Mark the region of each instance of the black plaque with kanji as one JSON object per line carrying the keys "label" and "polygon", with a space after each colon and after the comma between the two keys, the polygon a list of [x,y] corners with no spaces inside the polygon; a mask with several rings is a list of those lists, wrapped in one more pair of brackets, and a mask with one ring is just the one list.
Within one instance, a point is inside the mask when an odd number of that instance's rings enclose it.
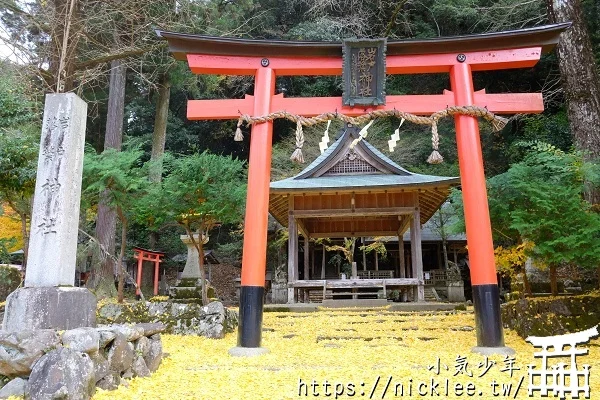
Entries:
{"label": "black plaque with kanji", "polygon": [[347,106],[376,106],[385,104],[385,64],[386,38],[381,39],[348,39],[343,42],[343,79],[344,83],[343,104]]}

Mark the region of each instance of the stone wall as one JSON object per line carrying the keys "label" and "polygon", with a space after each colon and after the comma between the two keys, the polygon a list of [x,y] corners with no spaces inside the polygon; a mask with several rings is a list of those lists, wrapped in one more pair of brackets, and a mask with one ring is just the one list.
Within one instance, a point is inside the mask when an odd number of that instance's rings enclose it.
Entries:
{"label": "stone wall", "polygon": [[194,303],[180,303],[168,301],[159,302],[113,303],[100,304],[97,313],[97,321],[104,324],[119,323],[160,322],[166,326],[166,333],[204,336],[211,338],[223,338],[225,334],[234,331],[238,323],[237,313],[224,307],[221,302],[213,302],[204,307]]}
{"label": "stone wall", "polygon": [[147,324],[102,326],[95,328],[80,328],[58,332],[52,329],[34,330],[24,330],[16,332],[0,331],[0,374],[11,379],[0,391],[0,399],[5,399],[12,395],[23,396],[33,399],[89,399],[97,387],[107,390],[113,390],[126,379],[138,376],[145,377],[158,369],[163,356],[160,333],[167,328],[161,323]]}
{"label": "stone wall", "polygon": [[600,294],[589,294],[588,295],[532,298],[512,301],[502,305],[502,318],[505,326],[516,331],[521,337],[534,336],[549,336],[574,332],[588,329],[600,323]]}

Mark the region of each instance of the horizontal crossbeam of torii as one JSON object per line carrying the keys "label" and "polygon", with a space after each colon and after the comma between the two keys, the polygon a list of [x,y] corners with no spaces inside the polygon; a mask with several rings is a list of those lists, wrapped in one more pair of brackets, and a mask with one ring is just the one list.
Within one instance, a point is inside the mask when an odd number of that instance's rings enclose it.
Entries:
{"label": "horizontal crossbeam of torii", "polygon": [[[450,77],[451,90],[438,95],[409,95],[387,96],[385,105],[374,107],[357,106],[351,107],[343,106],[341,97],[286,98],[275,92],[276,76],[319,75],[342,75],[342,43],[272,41],[223,38],[158,31],[158,35],[168,39],[170,51],[178,59],[187,61],[192,72],[199,74],[250,75],[255,76],[254,95],[241,99],[209,100],[189,100],[187,117],[192,120],[237,119],[243,114],[256,117],[279,111],[309,117],[333,111],[350,116],[359,116],[375,110],[397,110],[426,116],[450,106],[478,105],[498,114],[535,113],[544,111],[541,93],[518,93],[492,94],[474,90],[472,72],[533,67],[544,52],[550,51],[557,44],[560,34],[570,24],[558,24],[507,32],[425,40],[387,41],[386,74],[448,73]],[[473,289],[478,348],[504,349],[498,290],[478,123],[475,117],[456,114],[455,119],[458,152]],[[247,349],[260,349],[261,339],[266,257],[268,209],[273,126],[272,122],[253,124],[250,145],[248,188],[244,232],[238,346]]]}

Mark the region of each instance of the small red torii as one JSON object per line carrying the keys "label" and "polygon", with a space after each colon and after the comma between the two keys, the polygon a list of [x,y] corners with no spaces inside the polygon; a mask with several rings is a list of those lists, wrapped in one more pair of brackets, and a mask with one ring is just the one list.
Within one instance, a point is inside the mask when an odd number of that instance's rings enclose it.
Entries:
{"label": "small red torii", "polygon": [[153,292],[154,296],[158,296],[159,276],[159,269],[160,263],[164,260],[160,260],[166,253],[157,251],[144,249],[139,247],[134,247],[134,258],[138,259],[137,268],[137,273],[136,282],[137,286],[136,291],[136,295],[139,296],[142,282],[143,261],[150,261],[154,263],[154,273]]}
{"label": "small red torii", "polygon": [[[409,95],[387,96],[385,105],[373,107],[358,106],[352,107],[344,106],[341,97],[288,98],[275,93],[276,76],[316,75],[342,75],[342,44],[331,42],[297,42],[273,40],[253,40],[225,38],[157,31],[158,35],[168,40],[170,50],[176,59],[187,61],[192,72],[198,74],[255,75],[254,95],[239,99],[215,100],[189,100],[187,115],[190,120],[237,119],[242,115],[257,117],[280,111],[308,117],[334,111],[350,116],[359,116],[375,110],[398,110],[420,115],[430,115],[447,107],[476,105],[498,114],[537,113],[544,111],[542,93],[518,93],[492,94],[474,90],[472,72],[533,67],[544,52],[550,51],[557,44],[560,33],[568,27],[568,23],[505,32],[423,40],[387,41],[386,74],[448,73],[450,77],[451,90],[438,95]],[[505,352],[499,302],[499,295],[478,123],[476,117],[455,115],[455,127],[470,260],[477,335],[477,348],[483,351]],[[273,126],[272,121],[253,125],[251,133],[242,267],[238,347],[260,352],[266,258],[269,192]]]}

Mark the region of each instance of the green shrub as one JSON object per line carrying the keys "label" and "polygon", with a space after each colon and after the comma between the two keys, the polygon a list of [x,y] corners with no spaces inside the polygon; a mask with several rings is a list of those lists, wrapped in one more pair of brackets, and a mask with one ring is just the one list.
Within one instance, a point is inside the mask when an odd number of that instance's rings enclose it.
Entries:
{"label": "green shrub", "polygon": [[20,271],[15,268],[5,265],[0,265],[0,301],[4,301],[10,293],[20,286],[22,279]]}

